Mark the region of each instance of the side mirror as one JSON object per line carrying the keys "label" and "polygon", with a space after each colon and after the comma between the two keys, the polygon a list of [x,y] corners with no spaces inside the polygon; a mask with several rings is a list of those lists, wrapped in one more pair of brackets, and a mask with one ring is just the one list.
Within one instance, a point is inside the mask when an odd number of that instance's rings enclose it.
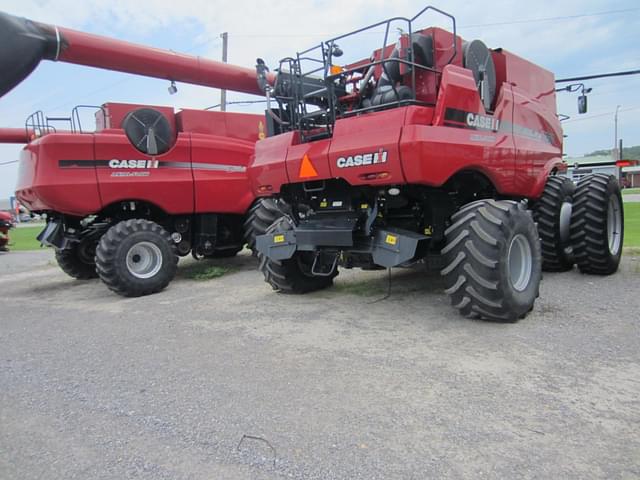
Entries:
{"label": "side mirror", "polygon": [[580,95],[578,98],[578,110],[579,114],[583,114],[587,112],[588,107],[587,96],[585,95]]}
{"label": "side mirror", "polygon": [[265,93],[268,85],[267,74],[269,71],[269,69],[262,58],[257,58],[256,62],[256,66],[257,82],[260,89]]}

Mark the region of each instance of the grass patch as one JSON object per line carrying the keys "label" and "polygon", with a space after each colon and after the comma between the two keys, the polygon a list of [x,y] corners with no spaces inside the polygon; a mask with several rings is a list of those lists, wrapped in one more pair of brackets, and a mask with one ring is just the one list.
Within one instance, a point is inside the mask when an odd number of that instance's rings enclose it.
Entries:
{"label": "grass patch", "polygon": [[9,230],[9,240],[10,238],[9,246],[10,250],[19,251],[40,250],[40,244],[36,238],[39,233],[43,230],[44,226],[33,226],[16,228]]}
{"label": "grass patch", "polygon": [[625,227],[624,236],[624,247],[640,247],[640,203],[624,203]]}
{"label": "grass patch", "polygon": [[180,270],[180,275],[186,278],[199,281],[204,281],[218,278],[230,272],[232,268],[226,266],[214,265],[204,261],[190,264]]}
{"label": "grass patch", "polygon": [[622,194],[624,195],[631,194],[640,194],[640,188],[627,188],[622,190]]}

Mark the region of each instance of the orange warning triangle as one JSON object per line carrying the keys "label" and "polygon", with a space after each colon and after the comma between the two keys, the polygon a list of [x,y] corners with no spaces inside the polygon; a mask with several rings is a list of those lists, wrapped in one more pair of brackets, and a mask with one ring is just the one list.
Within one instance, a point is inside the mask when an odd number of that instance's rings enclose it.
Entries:
{"label": "orange warning triangle", "polygon": [[318,174],[307,154],[305,153],[300,166],[299,175],[300,178],[306,178],[317,177]]}

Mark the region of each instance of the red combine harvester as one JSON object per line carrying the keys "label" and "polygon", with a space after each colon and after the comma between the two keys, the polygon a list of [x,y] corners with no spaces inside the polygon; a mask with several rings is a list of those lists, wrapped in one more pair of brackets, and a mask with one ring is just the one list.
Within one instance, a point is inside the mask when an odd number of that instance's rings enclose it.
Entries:
{"label": "red combine harvester", "polygon": [[[562,159],[562,131],[556,112],[554,74],[503,49],[488,49],[480,40],[466,41],[457,35],[453,16],[429,6],[411,19],[394,18],[321,43],[282,61],[274,84],[263,61],[258,60],[258,72],[268,100],[278,105],[268,110],[269,130],[277,134],[259,142],[249,171],[255,195],[284,201],[292,207],[290,213],[276,221],[265,234],[256,238],[264,279],[278,291],[301,293],[328,287],[338,273],[338,267],[387,268],[438,259],[452,305],[464,315],[513,322],[530,312],[539,293],[541,270],[569,270],[575,262],[583,273],[610,274],[618,270],[623,240],[623,210],[617,179],[601,175],[586,176],[577,186],[560,174],[567,168]],[[384,32],[384,41],[368,58],[337,66],[334,60],[343,54],[344,43],[351,43],[356,51],[378,31]],[[414,29],[415,23],[427,12],[442,14],[452,23],[452,33],[439,28]],[[399,25],[397,42],[391,42],[388,35]]]}
{"label": "red combine harvester", "polygon": [[[177,113],[170,107],[108,103],[95,108],[96,131],[88,133],[81,128],[81,107],[76,107],[68,119],[49,119],[40,111],[27,118],[26,129],[0,129],[0,143],[27,143],[20,157],[17,199],[35,213],[47,213],[47,226],[38,238],[43,244],[54,247],[59,266],[73,278],[86,279],[98,276],[115,292],[128,296],[146,295],[163,289],[175,275],[178,257],[191,253],[198,257],[227,257],[235,255],[247,242],[253,248],[255,233],[262,233],[280,215],[276,204],[269,200],[256,202],[249,183],[247,168],[256,141],[264,135],[264,116],[258,115],[184,109]],[[0,95],[4,95],[30,73],[42,59],[72,63],[261,95],[254,70],[141,46],[62,28],[42,24],[0,13]],[[57,131],[53,122],[62,123],[68,131]]]}

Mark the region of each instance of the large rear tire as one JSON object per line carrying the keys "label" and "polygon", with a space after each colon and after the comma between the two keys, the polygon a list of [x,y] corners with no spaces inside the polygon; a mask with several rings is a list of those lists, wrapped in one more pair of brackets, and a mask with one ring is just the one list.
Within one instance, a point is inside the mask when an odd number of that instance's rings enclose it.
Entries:
{"label": "large rear tire", "polygon": [[[266,282],[275,290],[282,293],[302,294],[326,288],[333,284],[333,280],[338,274],[337,266],[326,276],[311,275],[311,267],[313,263],[314,252],[295,252],[291,259],[279,261],[270,259],[264,255],[258,254],[259,261],[259,268],[263,274]],[[286,217],[282,217],[267,229],[266,234],[271,234],[277,231],[285,231],[291,229],[290,220]]]}
{"label": "large rear tire", "polygon": [[281,200],[270,198],[259,198],[251,208],[244,223],[244,232],[245,240],[248,246],[252,251],[254,255],[258,255],[255,246],[257,236],[265,234],[268,228],[277,220],[283,216],[284,212],[280,204]]}
{"label": "large rear tire", "polygon": [[96,263],[97,271],[102,281],[113,291],[121,295],[129,297],[136,297],[159,292],[167,286],[176,274],[178,258],[175,247],[168,232],[159,225],[151,221],[139,219],[133,219],[120,222],[108,230],[101,239],[96,250]]}
{"label": "large rear tire", "polygon": [[534,303],[539,294],[539,285],[541,278],[541,259],[540,244],[535,224],[522,203],[511,201],[480,200],[465,206],[452,216],[452,224],[446,231],[446,245],[442,251],[446,266],[441,272],[445,279],[446,291],[453,305],[462,315],[480,317],[488,320],[512,322],[525,317],[533,308]]}
{"label": "large rear tire", "polygon": [[99,277],[96,271],[95,259],[96,241],[74,242],[70,247],[63,249],[56,249],[55,256],[57,262],[62,271],[73,278],[80,280],[86,280]]}
{"label": "large rear tire", "polygon": [[574,205],[571,226],[571,237],[576,263],[581,272],[602,275],[614,274],[618,269],[621,258],[624,238],[624,213],[621,193],[618,181],[614,176],[602,174],[591,174],[580,179],[574,197]]}
{"label": "large rear tire", "polygon": [[558,272],[570,270],[573,266],[572,251],[570,237],[570,231],[573,196],[575,189],[575,185],[569,178],[557,176],[549,176],[541,198],[535,204],[533,210],[533,218],[537,224],[541,242],[542,264],[542,270],[552,272]]}

